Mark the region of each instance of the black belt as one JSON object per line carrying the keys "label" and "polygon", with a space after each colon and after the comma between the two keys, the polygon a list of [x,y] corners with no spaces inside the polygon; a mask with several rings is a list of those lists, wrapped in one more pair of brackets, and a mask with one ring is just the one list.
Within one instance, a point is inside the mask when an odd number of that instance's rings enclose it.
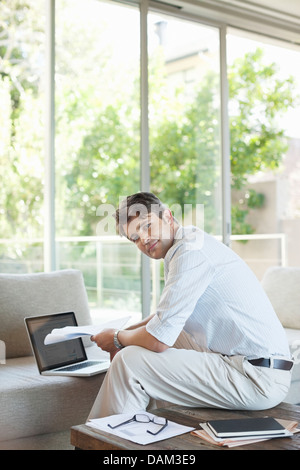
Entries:
{"label": "black belt", "polygon": [[259,359],[254,359],[248,360],[248,362],[255,366],[265,367],[284,370],[288,370],[289,372],[293,366],[293,362],[291,361],[280,359],[275,359],[257,358]]}

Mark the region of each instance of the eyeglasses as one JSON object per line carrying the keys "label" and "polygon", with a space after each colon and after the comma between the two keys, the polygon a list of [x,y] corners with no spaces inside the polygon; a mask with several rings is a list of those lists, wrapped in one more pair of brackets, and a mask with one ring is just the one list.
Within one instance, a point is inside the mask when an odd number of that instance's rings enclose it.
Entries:
{"label": "eyeglasses", "polygon": [[161,428],[157,432],[153,432],[149,430],[146,431],[152,435],[156,435],[162,431],[168,424],[168,422],[166,418],[154,416],[152,419],[148,416],[143,414],[136,414],[130,419],[118,424],[113,426],[109,424],[107,425],[112,429],[114,429],[118,427],[122,426],[131,422],[145,423],[149,423],[151,422],[157,425],[161,426]]}

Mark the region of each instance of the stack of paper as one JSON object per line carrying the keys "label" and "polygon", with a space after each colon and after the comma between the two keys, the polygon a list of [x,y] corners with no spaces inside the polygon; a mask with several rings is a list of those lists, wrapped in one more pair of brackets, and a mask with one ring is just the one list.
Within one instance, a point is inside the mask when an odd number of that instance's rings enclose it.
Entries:
{"label": "stack of paper", "polygon": [[242,419],[220,420],[215,420],[205,423],[199,423],[202,429],[193,431],[192,434],[197,436],[215,445],[231,447],[244,445],[280,437],[290,437],[295,433],[300,431],[300,429],[297,429],[298,423],[294,421],[290,421],[266,417],[264,418],[250,418]]}

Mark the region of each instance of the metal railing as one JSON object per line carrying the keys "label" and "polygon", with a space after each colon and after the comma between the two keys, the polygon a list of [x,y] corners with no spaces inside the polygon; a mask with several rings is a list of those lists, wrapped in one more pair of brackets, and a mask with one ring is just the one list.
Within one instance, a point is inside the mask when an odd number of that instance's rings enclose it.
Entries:
{"label": "metal railing", "polygon": [[[56,237],[56,269],[62,269],[71,268],[80,269],[83,273],[91,307],[106,308],[114,303],[118,303],[125,308],[141,311],[141,287],[140,283],[141,271],[141,258],[139,252],[127,239],[116,236],[80,236],[76,237]],[[0,242],[0,272],[22,273],[43,271],[43,239],[14,240],[2,238]],[[240,241],[244,242],[276,240],[279,242],[277,257],[267,260],[257,259],[259,263],[274,264],[285,266],[287,262],[286,243],[286,235],[282,233],[274,233],[272,234],[230,235],[231,242]],[[161,275],[161,262],[151,259],[152,304],[154,310],[158,302],[163,284],[163,279]],[[121,253],[115,256],[114,251],[127,244],[126,256]],[[15,257],[6,256],[5,251],[6,246],[11,253],[16,247]],[[87,256],[86,250],[92,243],[93,247]],[[255,260],[255,248],[253,248],[253,255],[251,259]],[[128,250],[133,250],[132,255],[128,254]],[[78,256],[73,252],[78,249]],[[20,247],[23,247],[23,257],[22,252]]]}
{"label": "metal railing", "polygon": [[235,235],[231,235],[230,238],[231,241],[248,241],[271,240],[277,240],[279,241],[280,249],[280,256],[278,260],[280,265],[282,266],[286,266],[287,262],[286,238],[286,233],[275,233],[273,234],[257,234]]}

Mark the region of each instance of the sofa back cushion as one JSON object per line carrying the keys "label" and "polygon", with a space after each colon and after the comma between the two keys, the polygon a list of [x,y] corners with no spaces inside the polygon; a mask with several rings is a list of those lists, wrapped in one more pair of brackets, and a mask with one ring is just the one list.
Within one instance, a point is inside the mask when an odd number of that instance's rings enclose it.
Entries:
{"label": "sofa back cushion", "polygon": [[269,298],[278,317],[284,327],[287,328],[300,329],[300,268],[296,267],[272,267],[267,270],[262,280],[262,285]]}
{"label": "sofa back cushion", "polygon": [[72,311],[74,312],[79,325],[91,324],[92,322],[89,310],[87,295],[81,271],[69,269],[47,273],[23,274],[0,274],[0,340],[4,341],[6,348],[6,358],[11,358],[32,355],[32,352],[27,333],[24,321],[25,317]]}

